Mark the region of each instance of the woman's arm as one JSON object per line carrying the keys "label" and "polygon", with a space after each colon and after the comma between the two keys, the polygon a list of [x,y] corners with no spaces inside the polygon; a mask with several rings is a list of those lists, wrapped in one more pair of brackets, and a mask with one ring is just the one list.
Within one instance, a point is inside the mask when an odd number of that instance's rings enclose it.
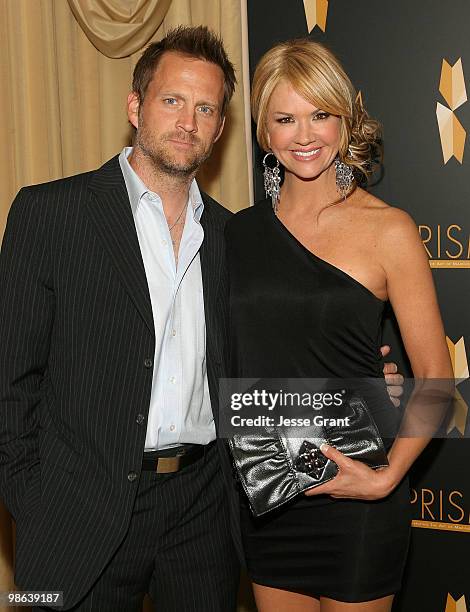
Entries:
{"label": "woman's arm", "polygon": [[[430,380],[453,381],[454,377],[429,263],[415,224],[406,212],[394,208],[382,209],[381,233],[379,237],[380,251],[380,260],[386,279],[388,296],[394,311],[415,379],[426,381]],[[324,454],[337,463],[340,469],[338,476],[328,483],[306,493],[310,495],[326,493],[336,497],[349,497],[365,499],[376,499],[384,497],[394,489],[429,441],[440,422],[439,411],[427,407],[422,400],[426,393],[421,396],[409,403],[405,416],[404,428],[395,441],[389,453],[389,467],[374,471],[360,462],[346,457],[332,447],[322,446]],[[441,385],[442,397],[441,418],[445,409],[445,385]]]}
{"label": "woman's arm", "polygon": [[[423,382],[422,388],[417,390],[415,401],[410,401],[402,431],[390,450],[389,457],[390,465],[386,472],[390,491],[395,487],[430,440],[427,429],[431,436],[445,412],[445,395],[450,389],[444,381],[454,381],[453,372],[429,262],[415,224],[408,214],[398,209],[389,208],[382,212],[389,219],[384,219],[381,246],[382,259],[387,281],[387,292],[397,320],[403,341],[412,369],[414,378]],[[422,406],[422,400],[432,393],[435,388],[435,395],[442,394],[442,404],[438,406]],[[421,423],[422,438],[416,429]]]}

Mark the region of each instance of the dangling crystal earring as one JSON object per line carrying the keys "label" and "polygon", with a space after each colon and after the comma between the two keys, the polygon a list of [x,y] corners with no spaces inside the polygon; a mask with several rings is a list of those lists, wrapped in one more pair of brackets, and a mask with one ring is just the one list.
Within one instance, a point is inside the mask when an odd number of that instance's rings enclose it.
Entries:
{"label": "dangling crystal earring", "polygon": [[338,155],[335,160],[336,182],[337,189],[342,199],[345,200],[350,190],[354,177],[353,172],[351,166],[340,160]]}
{"label": "dangling crystal earring", "polygon": [[[275,157],[273,153],[267,153],[264,157],[262,162],[264,169],[263,173],[265,193],[267,197],[271,197],[274,212],[277,216],[278,207],[280,196],[280,183],[281,181],[279,160]],[[272,154],[276,161],[275,167],[271,168],[266,164],[266,158]]]}

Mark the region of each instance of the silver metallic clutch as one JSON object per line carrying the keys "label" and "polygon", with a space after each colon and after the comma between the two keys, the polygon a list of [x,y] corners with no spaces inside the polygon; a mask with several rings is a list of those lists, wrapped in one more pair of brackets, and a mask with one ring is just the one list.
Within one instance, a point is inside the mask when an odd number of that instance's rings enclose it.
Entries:
{"label": "silver metallic clutch", "polygon": [[229,445],[238,477],[246,494],[252,511],[255,516],[260,516],[282,505],[308,489],[321,485],[335,477],[338,471],[337,464],[325,457],[318,447],[325,442],[351,458],[362,461],[372,468],[384,467],[388,465],[387,455],[375,422],[368,409],[365,400],[358,394],[349,392],[340,408],[336,408],[334,416],[338,419],[346,419],[348,423],[346,427],[325,425],[304,427],[290,427],[288,431],[283,427],[265,427],[259,429],[259,435],[235,435],[229,439]]}

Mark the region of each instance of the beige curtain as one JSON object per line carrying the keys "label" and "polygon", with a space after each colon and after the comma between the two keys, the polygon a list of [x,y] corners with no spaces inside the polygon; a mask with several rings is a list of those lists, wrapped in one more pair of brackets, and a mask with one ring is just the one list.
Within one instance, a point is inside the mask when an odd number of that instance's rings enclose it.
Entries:
{"label": "beige curtain", "polygon": [[[0,77],[3,91],[0,97],[0,128],[6,153],[0,166],[0,239],[2,235],[11,201],[21,186],[50,180],[95,168],[119,151],[129,140],[130,134],[126,114],[126,99],[134,66],[144,45],[150,40],[157,40],[170,28],[179,24],[206,25],[220,33],[237,71],[238,85],[227,119],[224,135],[216,145],[213,155],[198,176],[202,188],[233,211],[249,206],[251,168],[248,106],[243,101],[247,91],[246,11],[245,0],[67,0],[0,0]],[[12,586],[12,534],[10,517],[0,503],[0,592]]]}
{"label": "beige curtain", "polygon": [[116,58],[126,57],[142,49],[161,25],[172,0],[68,0],[71,9],[86,35],[95,47],[107,57]]}

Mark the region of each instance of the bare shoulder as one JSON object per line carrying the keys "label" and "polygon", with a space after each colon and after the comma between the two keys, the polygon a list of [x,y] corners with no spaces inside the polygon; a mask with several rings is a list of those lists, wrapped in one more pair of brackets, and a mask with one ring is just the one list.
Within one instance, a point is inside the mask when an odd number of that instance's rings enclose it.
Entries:
{"label": "bare shoulder", "polygon": [[420,242],[418,230],[416,225],[410,214],[403,210],[387,203],[373,195],[361,189],[357,198],[357,205],[367,222],[373,226],[377,233],[377,237],[386,242],[407,241]]}
{"label": "bare shoulder", "polygon": [[356,206],[360,208],[365,211],[368,211],[372,213],[377,212],[391,208],[391,206],[382,200],[358,186],[356,190],[353,195],[356,202]]}

